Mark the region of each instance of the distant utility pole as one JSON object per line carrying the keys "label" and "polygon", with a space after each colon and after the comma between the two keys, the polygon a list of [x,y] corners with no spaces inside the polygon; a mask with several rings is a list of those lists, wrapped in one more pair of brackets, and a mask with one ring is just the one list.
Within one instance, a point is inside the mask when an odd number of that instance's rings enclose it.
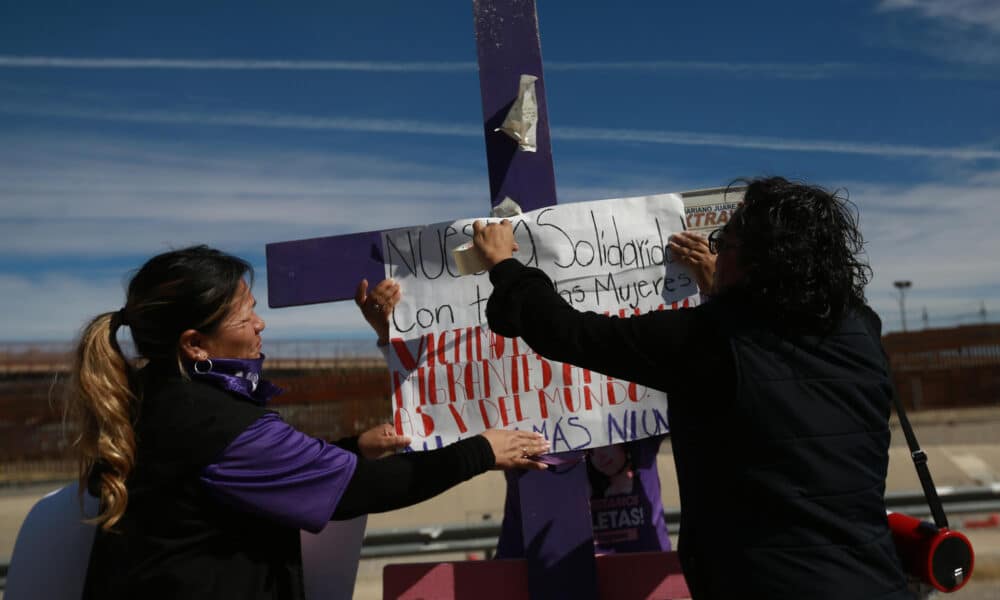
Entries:
{"label": "distant utility pole", "polygon": [[987,321],[987,312],[984,300],[981,300],[980,315],[983,323],[985,324]]}
{"label": "distant utility pole", "polygon": [[922,312],[922,318],[924,330],[929,328],[929,319],[928,312],[926,308],[927,307],[923,307]]}
{"label": "distant utility pole", "polygon": [[905,308],[905,291],[912,286],[912,282],[908,280],[902,280],[900,281],[895,281],[893,285],[897,288],[900,307],[902,326],[903,331],[907,332]]}

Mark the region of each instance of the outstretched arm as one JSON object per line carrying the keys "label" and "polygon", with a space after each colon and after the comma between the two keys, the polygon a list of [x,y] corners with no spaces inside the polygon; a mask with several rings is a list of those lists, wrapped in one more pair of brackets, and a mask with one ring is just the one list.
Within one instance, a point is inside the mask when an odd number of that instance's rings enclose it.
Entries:
{"label": "outstretched arm", "polygon": [[533,457],[548,451],[550,445],[540,435],[532,432],[500,430],[488,430],[481,434],[432,451],[398,454],[374,461],[359,460],[354,473],[332,516],[334,520],[348,519],[363,514],[388,511],[419,503],[436,495],[491,468],[502,469],[518,468],[537,470],[547,468]]}
{"label": "outstretched arm", "polygon": [[372,512],[381,512],[415,504],[491,468],[504,469],[514,468],[537,469],[546,467],[532,457],[548,451],[548,444],[541,435],[532,432],[491,430],[437,450],[399,454],[377,460],[368,460],[337,446],[309,436],[288,425],[275,413],[268,413],[252,424],[229,445],[217,460],[203,469],[199,477],[210,493],[220,501],[244,511],[262,516],[287,526],[318,532],[330,518],[342,519]]}
{"label": "outstretched arm", "polygon": [[522,337],[534,351],[548,358],[565,362],[658,389],[667,391],[683,377],[691,361],[697,359],[699,338],[706,330],[706,318],[697,310],[662,310],[624,319],[575,310],[556,292],[550,278],[541,270],[524,266],[513,258],[513,233],[511,225],[505,222],[486,225],[474,224],[474,242],[491,268],[490,277],[494,287],[486,312],[491,330],[507,337]]}

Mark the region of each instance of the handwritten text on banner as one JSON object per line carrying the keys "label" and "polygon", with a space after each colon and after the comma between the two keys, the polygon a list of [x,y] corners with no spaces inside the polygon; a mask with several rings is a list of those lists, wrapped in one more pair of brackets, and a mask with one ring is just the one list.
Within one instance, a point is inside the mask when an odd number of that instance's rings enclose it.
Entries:
{"label": "handwritten text on banner", "polygon": [[[551,441],[554,452],[607,445],[667,432],[665,394],[536,355],[523,340],[504,338],[489,331],[484,311],[492,288],[486,273],[460,277],[451,253],[454,248],[471,240],[473,219],[388,231],[383,239],[387,275],[401,283],[404,298],[394,309],[389,360],[393,391],[393,411],[397,430],[414,438],[414,449],[439,447],[490,428],[527,429],[541,432]],[[697,300],[697,288],[690,273],[673,260],[666,245],[670,235],[684,228],[684,209],[679,195],[662,195],[557,205],[512,218],[519,250],[514,257],[547,273],[564,299],[578,309],[624,316],[691,305]]]}

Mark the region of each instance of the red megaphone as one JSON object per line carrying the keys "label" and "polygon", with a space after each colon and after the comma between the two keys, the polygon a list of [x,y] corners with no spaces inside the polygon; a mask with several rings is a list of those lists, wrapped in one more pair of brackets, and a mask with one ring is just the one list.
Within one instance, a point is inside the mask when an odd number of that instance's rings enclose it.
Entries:
{"label": "red megaphone", "polygon": [[888,513],[888,520],[895,544],[905,569],[909,574],[943,592],[954,592],[964,586],[971,576],[974,565],[974,553],[971,543],[965,535],[901,513]]}

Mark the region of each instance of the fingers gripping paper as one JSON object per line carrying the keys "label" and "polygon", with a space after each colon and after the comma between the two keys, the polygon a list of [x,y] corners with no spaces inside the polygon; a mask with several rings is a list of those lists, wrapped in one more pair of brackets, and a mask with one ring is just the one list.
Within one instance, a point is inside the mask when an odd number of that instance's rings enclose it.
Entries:
{"label": "fingers gripping paper", "polygon": [[[393,394],[393,416],[399,432],[413,437],[415,450],[439,447],[490,428],[542,431],[556,452],[600,446],[666,433],[666,394],[547,359],[533,352],[522,339],[500,337],[489,330],[484,310],[492,288],[486,273],[461,277],[452,250],[471,240],[473,219],[389,231],[382,238],[387,275],[401,283],[403,298],[393,311],[389,357]],[[511,218],[519,248],[516,259],[542,269],[551,277],[562,297],[576,308],[624,317],[695,304],[698,291],[691,275],[671,258],[666,246],[669,235],[684,228],[684,209],[679,195],[662,195],[559,205],[537,210]]]}

